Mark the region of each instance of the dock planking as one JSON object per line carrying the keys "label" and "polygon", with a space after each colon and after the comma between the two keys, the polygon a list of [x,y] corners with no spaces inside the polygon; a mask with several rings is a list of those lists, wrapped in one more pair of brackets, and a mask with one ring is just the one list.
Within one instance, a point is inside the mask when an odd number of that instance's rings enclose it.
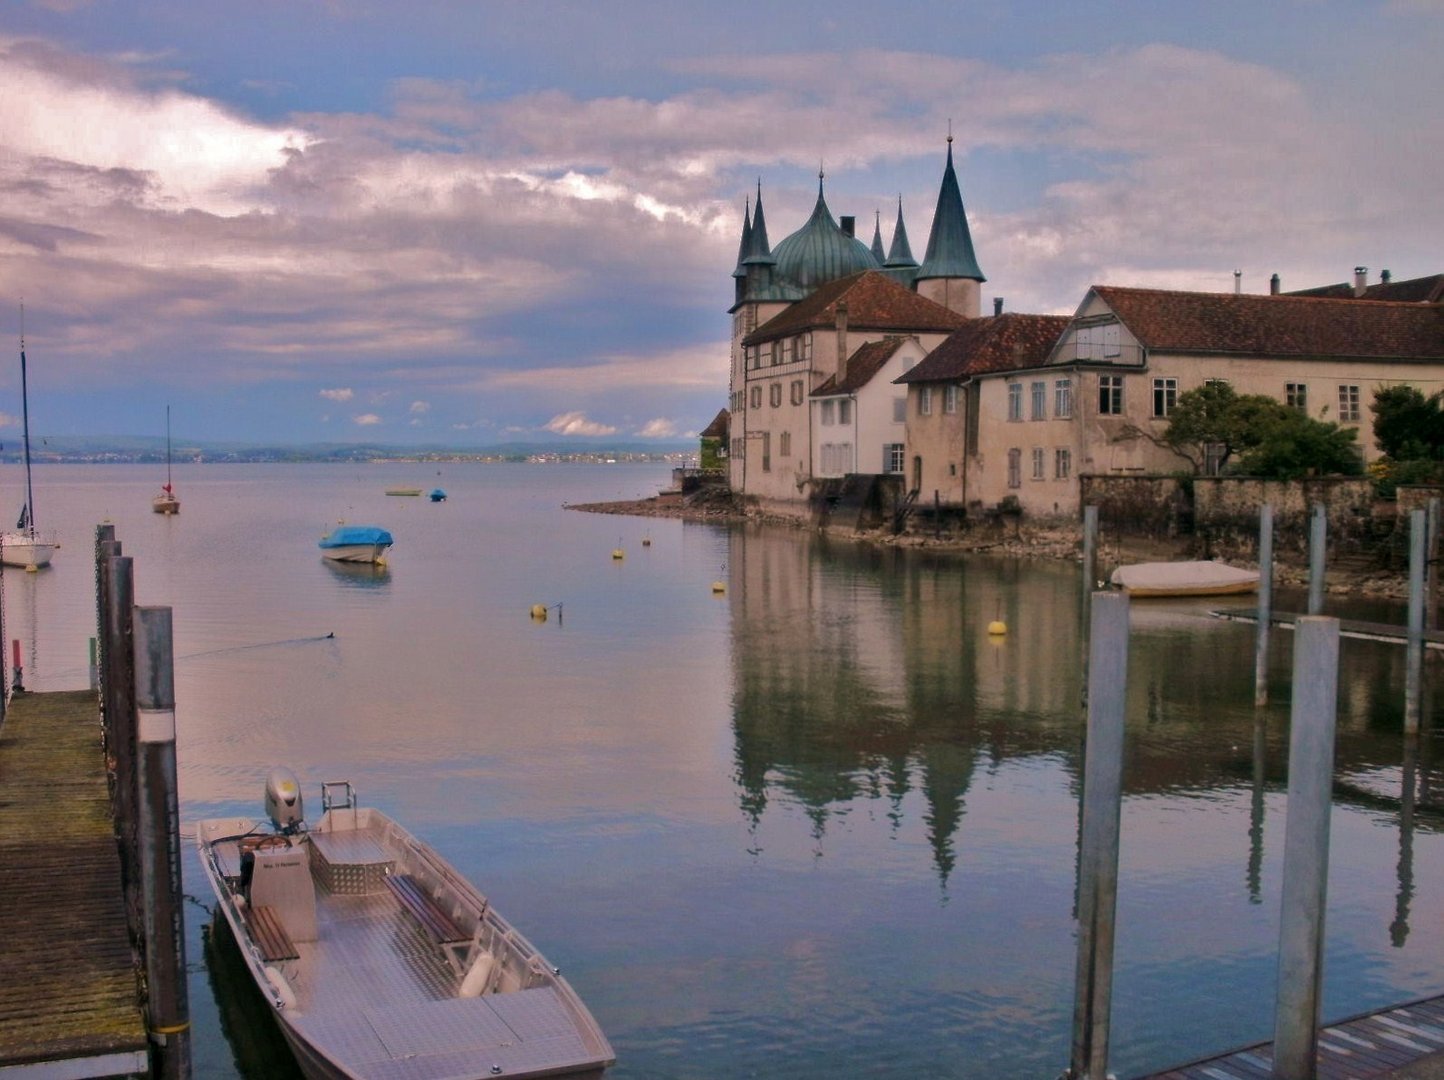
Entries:
{"label": "dock planking", "polygon": [[[37,1062],[64,1062],[121,1073],[147,1069],[147,1035],[141,1007],[137,965],[128,933],[95,691],[16,694],[0,727],[0,912],[4,913],[5,945],[0,951],[0,1069]],[[66,1075],[102,1075],[94,1071]]]}
{"label": "dock planking", "polygon": [[[1444,1051],[1444,997],[1434,997],[1344,1020],[1320,1029],[1318,1041],[1317,1080],[1365,1080],[1390,1076],[1400,1068]],[[1261,1043],[1143,1077],[1137,1080],[1267,1080],[1272,1074],[1272,1043]]]}
{"label": "dock planking", "polygon": [[[1380,623],[1361,620],[1339,619],[1341,637],[1378,641],[1393,644],[1408,644],[1408,627],[1388,623]],[[1209,615],[1223,620],[1258,624],[1258,609],[1222,609],[1210,611]],[[1270,624],[1290,631],[1294,630],[1296,621],[1303,616],[1295,613],[1273,612],[1270,618]],[[1422,633],[1423,646],[1428,649],[1444,650],[1444,632],[1427,630]]]}

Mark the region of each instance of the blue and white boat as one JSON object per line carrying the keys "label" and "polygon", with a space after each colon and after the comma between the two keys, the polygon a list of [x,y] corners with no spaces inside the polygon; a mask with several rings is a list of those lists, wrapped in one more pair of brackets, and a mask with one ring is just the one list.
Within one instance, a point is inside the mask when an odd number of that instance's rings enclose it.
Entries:
{"label": "blue and white boat", "polygon": [[430,501],[435,502],[439,502],[446,501],[447,495],[443,489],[439,488],[434,488],[429,494]]}
{"label": "blue and white boat", "polygon": [[318,545],[324,558],[342,562],[384,564],[386,551],[393,545],[393,537],[387,530],[374,526],[357,526],[340,524],[320,540]]}

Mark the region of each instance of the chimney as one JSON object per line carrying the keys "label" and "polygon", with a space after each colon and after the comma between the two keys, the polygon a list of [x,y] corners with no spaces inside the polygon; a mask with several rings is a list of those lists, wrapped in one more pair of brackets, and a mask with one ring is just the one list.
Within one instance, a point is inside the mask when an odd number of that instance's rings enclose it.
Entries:
{"label": "chimney", "polygon": [[1385,269],[1381,271],[1380,283],[1386,285],[1390,283],[1392,279],[1391,270]]}
{"label": "chimney", "polygon": [[1279,273],[1275,273],[1271,276],[1270,283],[1270,295],[1279,295],[1281,288],[1281,281]]}
{"label": "chimney", "polygon": [[840,216],[840,226],[843,233],[849,237],[855,237],[855,216]]}
{"label": "chimney", "polygon": [[993,297],[993,304],[994,308],[993,315],[997,316],[1001,315],[1003,311],[1004,301],[1004,297]]}
{"label": "chimney", "polygon": [[837,359],[838,383],[842,382],[847,377],[848,349],[848,304],[843,300],[836,305],[835,323],[837,339]]}
{"label": "chimney", "polygon": [[1235,295],[1240,295],[1242,290],[1241,287],[1241,280],[1242,272],[1239,268],[1234,271],[1234,291]]}
{"label": "chimney", "polygon": [[1361,297],[1365,294],[1367,286],[1367,267],[1363,266],[1356,266],[1354,272],[1354,278],[1353,293],[1354,297]]}

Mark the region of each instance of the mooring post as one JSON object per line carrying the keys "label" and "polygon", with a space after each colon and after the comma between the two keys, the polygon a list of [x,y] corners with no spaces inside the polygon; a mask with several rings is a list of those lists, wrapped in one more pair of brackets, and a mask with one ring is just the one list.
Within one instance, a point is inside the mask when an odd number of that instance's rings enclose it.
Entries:
{"label": "mooring post", "polygon": [[1084,507],[1081,581],[1082,587],[1079,622],[1080,658],[1082,669],[1080,683],[1080,707],[1086,711],[1088,700],[1088,658],[1092,595],[1097,586],[1097,562],[1098,508],[1096,504],[1090,504]]}
{"label": "mooring post", "polygon": [[99,687],[99,672],[97,656],[97,637],[90,637],[88,644],[88,656],[89,688],[93,691],[97,691]]}
{"label": "mooring post", "polygon": [[1308,599],[1308,615],[1322,615],[1324,601],[1325,585],[1327,522],[1325,506],[1321,503],[1314,503],[1310,534],[1310,569]]}
{"label": "mooring post", "polygon": [[1274,1042],[1273,1080],[1315,1080],[1316,1050],[1320,1003],[1337,699],[1339,622],[1333,618],[1306,615],[1297,619],[1293,671],[1290,741]]}
{"label": "mooring post", "polygon": [[141,901],[138,859],[136,795],[137,787],[135,743],[133,607],[133,568],[131,558],[118,556],[107,559],[107,579],[106,622],[102,650],[105,668],[101,692],[107,755],[113,764],[114,776],[113,797],[121,855],[122,871],[130,928],[139,937],[143,933],[140,919]]}
{"label": "mooring post", "polygon": [[105,607],[107,600],[106,573],[109,556],[121,554],[119,551],[110,551],[107,545],[114,542],[115,527],[109,523],[95,526],[95,534],[93,556],[94,562],[97,623],[96,627],[99,646],[98,664],[102,681],[104,677],[104,639],[106,622]]}
{"label": "mooring post", "polygon": [[1078,900],[1079,933],[1071,1059],[1070,1080],[1106,1080],[1117,887],[1123,751],[1126,705],[1129,600],[1125,593],[1098,593],[1092,597],[1089,656],[1091,687],[1088,699]]}
{"label": "mooring post", "polygon": [[168,1080],[191,1076],[188,996],[186,992],[185,950],[176,757],[176,725],[171,607],[135,607],[134,612],[136,743],[139,762],[142,868],[144,898],[149,1029],[153,1055],[152,1075]]}
{"label": "mooring post", "polygon": [[1267,704],[1268,694],[1268,672],[1273,574],[1273,509],[1271,504],[1265,503],[1260,507],[1258,556],[1259,564],[1258,616],[1255,658],[1255,686],[1254,703],[1257,708]]}
{"label": "mooring post", "polygon": [[1420,727],[1425,593],[1425,565],[1427,557],[1427,513],[1420,508],[1410,513],[1410,560],[1406,671],[1406,696],[1404,718],[1405,735],[1417,735]]}

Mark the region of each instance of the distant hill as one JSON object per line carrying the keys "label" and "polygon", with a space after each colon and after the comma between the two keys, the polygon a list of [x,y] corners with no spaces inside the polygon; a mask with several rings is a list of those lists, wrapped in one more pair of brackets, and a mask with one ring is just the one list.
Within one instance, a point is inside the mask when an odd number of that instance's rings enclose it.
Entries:
{"label": "distant hill", "polygon": [[[534,458],[553,460],[601,460],[664,461],[697,454],[697,442],[689,440],[610,442],[590,440],[570,440],[542,442],[516,441],[482,446],[430,445],[393,445],[378,443],[277,444],[228,442],[171,444],[174,461],[239,462],[337,462],[348,463],[391,460],[505,460],[524,461]],[[145,436],[32,436],[31,452],[32,462],[141,463],[164,462],[165,438]],[[23,444],[17,437],[0,442],[0,462],[23,461]]]}

